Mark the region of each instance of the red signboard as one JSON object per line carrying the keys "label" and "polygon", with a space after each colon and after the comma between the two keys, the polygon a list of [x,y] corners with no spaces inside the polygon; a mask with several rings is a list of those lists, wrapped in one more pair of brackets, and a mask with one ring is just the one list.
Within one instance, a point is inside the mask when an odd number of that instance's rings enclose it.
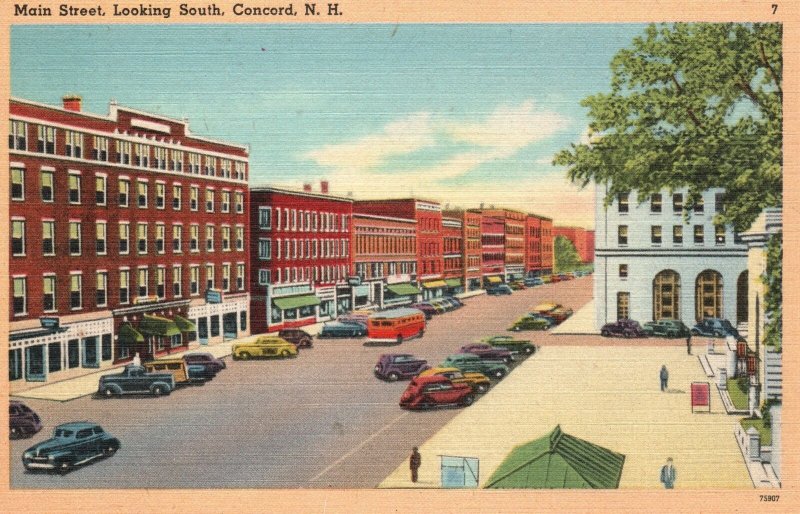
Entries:
{"label": "red signboard", "polygon": [[710,384],[707,382],[693,382],[691,385],[691,401],[692,413],[695,407],[708,407],[708,411],[710,412]]}

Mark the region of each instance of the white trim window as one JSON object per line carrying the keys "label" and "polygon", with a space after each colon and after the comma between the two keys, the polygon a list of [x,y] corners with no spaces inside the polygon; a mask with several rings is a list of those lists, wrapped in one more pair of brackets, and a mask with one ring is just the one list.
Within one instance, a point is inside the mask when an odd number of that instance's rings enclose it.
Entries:
{"label": "white trim window", "polygon": [[182,185],[178,184],[173,184],[172,190],[173,194],[173,198],[172,202],[173,210],[177,211],[181,210],[182,204]]}
{"label": "white trim window", "polygon": [[93,136],[93,140],[92,159],[97,161],[106,162],[108,161],[109,153],[109,140],[107,137],[99,136]]}
{"label": "white trim window", "polygon": [[156,252],[159,254],[165,254],[165,249],[166,227],[164,223],[157,223],[155,227],[156,231],[155,238],[155,242]]}
{"label": "white trim window", "polygon": [[271,269],[259,269],[258,277],[259,285],[266,285],[270,284],[271,273]]}
{"label": "white trim window", "polygon": [[106,221],[96,221],[96,255],[106,255],[107,251],[107,225]]}
{"label": "white trim window", "polygon": [[222,268],[222,291],[226,292],[230,291],[231,267],[230,263],[223,263]]}
{"label": "white trim window", "polygon": [[138,254],[147,254],[147,239],[148,223],[137,223],[137,248]]}
{"label": "white trim window", "polygon": [[119,179],[118,184],[119,193],[118,194],[118,202],[120,207],[128,207],[130,199],[130,180],[126,179]]}
{"label": "white trim window", "polygon": [[193,296],[199,295],[199,288],[200,272],[199,265],[190,265],[190,295]]}
{"label": "white trim window", "polygon": [[115,146],[117,157],[117,164],[129,165],[132,152],[132,146],[131,142],[118,140],[115,140]]}
{"label": "white trim window", "polygon": [[150,145],[146,145],[141,143],[135,143],[135,151],[134,164],[135,166],[147,168],[149,165]]}
{"label": "white trim window", "polygon": [[147,208],[148,204],[148,183],[145,181],[137,180],[137,204],[139,208]]}
{"label": "white trim window", "polygon": [[244,263],[237,263],[236,279],[237,283],[237,290],[241,291],[245,290],[245,282],[246,272]]}
{"label": "white trim window", "polygon": [[70,306],[71,310],[82,310],[82,273],[78,272],[72,272],[70,275]]}
{"label": "white trim window", "polygon": [[56,275],[47,273],[43,277],[43,312],[57,312],[56,293]]}
{"label": "white trim window", "polygon": [[105,271],[97,271],[96,274],[96,291],[95,295],[96,307],[105,307],[107,303],[108,273]]}
{"label": "white trim window", "polygon": [[188,153],[189,160],[188,171],[190,174],[194,174],[199,175],[200,173],[200,155],[195,153]]}
{"label": "white trim window", "polygon": [[215,229],[214,225],[207,224],[205,233],[206,243],[206,252],[215,252],[214,235]]}
{"label": "white trim window", "polygon": [[182,265],[173,265],[172,268],[173,297],[177,298],[181,297],[182,293]]}
{"label": "white trim window", "polygon": [[173,247],[173,253],[182,253],[182,225],[178,224],[173,224],[172,230],[173,242],[172,249]]}
{"label": "white trim window", "polygon": [[11,224],[11,244],[12,256],[25,256],[26,252],[25,236],[26,228],[26,223],[24,219],[12,219]]}
{"label": "white trim window", "polygon": [[260,260],[269,260],[272,258],[271,253],[271,239],[267,238],[260,238],[258,244],[258,255]]}
{"label": "white trim window", "polygon": [[23,316],[27,314],[27,276],[18,276],[12,278],[12,286],[13,292],[12,307],[14,316]]}
{"label": "white trim window", "polygon": [[70,204],[81,204],[81,177],[79,173],[74,173],[70,172],[68,176],[68,198]]}
{"label": "white trim window", "polygon": [[75,221],[69,221],[69,254],[72,256],[81,256],[81,222]]}
{"label": "white trim window", "polygon": [[244,193],[242,192],[235,192],[236,213],[241,214],[244,212]]}
{"label": "white trim window", "polygon": [[42,170],[40,173],[40,188],[42,201],[52,203],[54,200],[54,172],[47,170]]}
{"label": "white trim window", "polygon": [[137,295],[140,299],[149,296],[149,272],[148,267],[144,266],[138,268],[137,273]]}
{"label": "white trim window", "polygon": [[55,220],[42,220],[42,244],[43,256],[51,256],[55,255]]}
{"label": "white trim window", "polygon": [[10,171],[11,179],[11,199],[17,201],[25,201],[25,168],[18,166],[12,166]]}
{"label": "white trim window", "polygon": [[231,234],[231,230],[230,226],[221,226],[222,251],[231,251],[230,240]]}
{"label": "white trim window", "polygon": [[198,211],[199,197],[199,186],[190,186],[190,211]]}
{"label": "white trim window", "polygon": [[212,188],[207,188],[205,192],[205,210],[210,213],[214,212],[215,190]]}
{"label": "white trim window", "polygon": [[199,224],[191,224],[190,227],[190,252],[199,252]]}
{"label": "white trim window", "polygon": [[229,191],[222,191],[221,196],[221,213],[230,213],[230,200],[231,200]]}
{"label": "white trim window", "polygon": [[129,243],[130,235],[130,222],[119,222],[119,255],[128,255],[130,251]]}
{"label": "white trim window", "polygon": [[207,290],[211,290],[215,289],[215,268],[214,264],[206,264],[206,276]]}
{"label": "white trim window", "polygon": [[217,165],[217,161],[216,157],[209,156],[205,156],[205,164],[204,171],[206,176],[216,176]]}
{"label": "white trim window", "polygon": [[183,151],[175,150],[170,150],[170,170],[179,172],[183,172],[183,163],[184,155]]}
{"label": "white trim window", "polygon": [[105,175],[97,174],[95,175],[96,191],[96,204],[100,206],[105,206],[107,203],[107,178]]}
{"label": "white trim window", "polygon": [[224,178],[231,178],[231,161],[228,159],[220,159],[220,163],[221,175]]}
{"label": "white trim window", "polygon": [[9,122],[9,149],[27,151],[27,123],[21,121],[11,120]]}
{"label": "white trim window", "polygon": [[166,202],[166,184],[162,182],[156,182],[156,209],[164,209]]}
{"label": "white trim window", "polygon": [[37,131],[38,139],[37,146],[37,150],[39,153],[52,154],[56,153],[56,128],[42,125],[39,125]]}
{"label": "white trim window", "polygon": [[119,303],[123,305],[130,303],[130,270],[126,269],[120,269],[119,292]]}
{"label": "white trim window", "polygon": [[244,227],[240,226],[236,226],[236,251],[240,251],[244,250]]}
{"label": "white trim window", "polygon": [[167,149],[162,147],[154,147],[152,168],[157,169],[166,170],[167,164]]}
{"label": "white trim window", "polygon": [[264,229],[272,229],[271,217],[272,218],[272,207],[259,207],[258,214],[259,224],[259,228]]}
{"label": "white trim window", "polygon": [[83,141],[84,137],[82,133],[70,130],[65,130],[65,155],[69,157],[80,158],[83,156]]}

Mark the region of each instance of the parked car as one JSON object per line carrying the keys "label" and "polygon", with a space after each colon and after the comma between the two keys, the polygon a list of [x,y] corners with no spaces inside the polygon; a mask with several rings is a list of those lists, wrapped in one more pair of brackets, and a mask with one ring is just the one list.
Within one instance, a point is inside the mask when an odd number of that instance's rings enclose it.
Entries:
{"label": "parked car", "polygon": [[475,393],[484,393],[488,391],[491,383],[488,377],[481,373],[475,372],[463,372],[456,368],[451,368],[437,367],[422,371],[419,375],[420,377],[433,376],[438,375],[446,377],[454,383],[463,383],[469,385]]}
{"label": "parked car", "polygon": [[601,335],[605,337],[614,337],[637,338],[647,337],[647,335],[638,322],[630,319],[621,319],[616,322],[605,324],[601,329]]}
{"label": "parked car", "polygon": [[442,314],[446,312],[448,310],[445,305],[442,304],[433,300],[429,300],[425,302],[423,302],[434,308],[436,312],[436,314]]}
{"label": "parked car", "polygon": [[448,301],[455,304],[457,308],[463,307],[464,303],[458,298],[454,296],[448,296],[450,297],[445,297]]}
{"label": "parked car", "polygon": [[530,340],[522,340],[516,339],[512,336],[504,335],[494,335],[496,336],[485,337],[481,339],[481,342],[491,345],[497,348],[502,348],[510,351],[513,353],[521,353],[527,355],[534,354],[537,348]]}
{"label": "parked car", "polygon": [[738,340],[743,340],[738,331],[727,319],[713,318],[705,318],[696,324],[691,330],[691,334],[708,337],[721,337],[732,336]]}
{"label": "parked car", "polygon": [[22,455],[22,461],[26,471],[45,470],[54,470],[64,475],[79,465],[88,463],[100,458],[107,458],[115,454],[120,448],[120,441],[104,431],[99,424],[84,421],[67,423],[59,425],[54,429],[53,437],[28,448]]}
{"label": "parked car", "polygon": [[256,357],[280,357],[285,358],[297,356],[298,352],[296,345],[278,336],[262,336],[251,342],[233,344],[231,357],[235,360],[246,360]]}
{"label": "parked car", "polygon": [[184,354],[183,359],[189,364],[203,364],[212,369],[216,373],[226,368],[226,364],[224,360],[215,357],[210,353],[193,352],[193,353]]}
{"label": "parked car", "polygon": [[519,281],[508,282],[509,287],[513,290],[522,290],[526,289],[525,285],[523,282]]}
{"label": "parked car", "polygon": [[690,333],[690,329],[679,320],[663,319],[661,320],[648,322],[644,324],[642,328],[648,336],[674,338],[682,338],[688,336]]}
{"label": "parked car", "polygon": [[572,309],[564,307],[560,304],[553,302],[543,302],[532,308],[532,313],[538,313],[552,318],[555,322],[557,324],[561,323],[574,313]]}
{"label": "parked car", "polygon": [[332,321],[324,324],[320,332],[317,337],[319,338],[364,337],[367,333],[366,325],[359,322],[352,322]]}
{"label": "parked car", "polygon": [[278,332],[279,337],[294,344],[298,349],[303,348],[311,348],[313,345],[313,339],[312,335],[304,331],[304,330],[292,328],[293,329],[283,329]]}
{"label": "parked car", "polygon": [[484,343],[472,343],[461,347],[460,352],[474,354],[485,360],[502,361],[509,365],[514,359],[513,354],[508,350],[500,348]]}
{"label": "parked car", "polygon": [[562,280],[559,274],[554,274],[550,276],[550,283],[557,283],[562,281]]}
{"label": "parked car", "polygon": [[501,361],[485,360],[474,354],[468,353],[461,353],[448,356],[438,367],[453,367],[457,368],[463,372],[478,372],[491,377],[502,378],[509,372],[509,368]]}
{"label": "parked car", "polygon": [[369,311],[353,311],[353,312],[339,316],[336,321],[343,323],[359,323],[366,326],[367,321],[369,317],[373,312]]}
{"label": "parked car", "polygon": [[530,315],[524,315],[516,320],[507,330],[511,331],[532,330],[547,330],[552,326],[550,322],[537,316],[537,317]]}
{"label": "parked car", "polygon": [[539,278],[541,278],[544,284],[553,282],[552,281],[552,275],[543,275]]}
{"label": "parked car", "polygon": [[41,430],[42,426],[40,417],[31,409],[22,402],[11,400],[9,410],[9,425],[10,429],[9,433],[11,439],[26,438],[33,436]]}
{"label": "parked car", "polygon": [[435,307],[428,303],[423,302],[419,303],[413,304],[409,307],[417,309],[421,311],[425,314],[426,320],[430,320],[434,315],[439,314]]}
{"label": "parked car", "polygon": [[445,312],[449,312],[454,310],[458,307],[453,303],[444,298],[435,298],[428,301],[435,306],[441,306]]}
{"label": "parked car", "polygon": [[440,299],[441,302],[450,306],[450,310],[456,310],[462,307],[464,303],[462,303],[453,297],[444,297]]}
{"label": "parked car", "polygon": [[523,316],[544,321],[547,325],[547,329],[551,328],[558,324],[555,319],[551,316],[537,312],[530,312]]}
{"label": "parked car", "polygon": [[175,389],[176,385],[173,373],[147,373],[143,366],[128,365],[119,373],[100,376],[98,394],[106,397],[110,397],[128,394],[151,394],[155,396],[168,395]]}
{"label": "parked car", "polygon": [[541,277],[532,277],[530,278],[526,278],[523,282],[526,287],[532,287],[541,285],[545,284]]}
{"label": "parked car", "polygon": [[474,401],[473,389],[469,385],[462,383],[454,383],[444,376],[434,375],[435,376],[417,377],[412,380],[400,398],[400,406],[407,409],[420,409],[448,405],[455,405],[470,406]]}
{"label": "parked car", "polygon": [[402,378],[410,378],[430,368],[426,360],[418,358],[410,354],[383,354],[380,357],[374,369],[375,375],[381,379],[391,381],[396,381]]}
{"label": "parked car", "polygon": [[486,293],[489,295],[511,295],[513,291],[508,285],[504,284],[498,284],[500,285],[493,286],[486,289]]}

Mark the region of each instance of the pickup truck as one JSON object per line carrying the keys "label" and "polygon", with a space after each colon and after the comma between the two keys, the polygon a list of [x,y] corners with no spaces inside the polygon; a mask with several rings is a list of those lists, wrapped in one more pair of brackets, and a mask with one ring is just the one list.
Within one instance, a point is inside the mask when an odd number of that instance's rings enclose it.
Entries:
{"label": "pickup truck", "polygon": [[126,394],[151,394],[155,396],[170,394],[175,388],[175,379],[171,373],[147,373],[143,366],[127,365],[120,373],[101,376],[99,383],[98,394],[108,397]]}

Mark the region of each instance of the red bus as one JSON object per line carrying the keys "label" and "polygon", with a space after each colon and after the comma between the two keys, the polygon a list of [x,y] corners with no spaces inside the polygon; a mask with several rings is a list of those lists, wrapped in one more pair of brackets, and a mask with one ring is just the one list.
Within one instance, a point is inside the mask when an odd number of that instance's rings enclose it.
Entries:
{"label": "red bus", "polygon": [[369,341],[378,342],[395,342],[400,343],[405,339],[422,336],[425,328],[425,316],[423,312],[417,309],[409,308],[398,308],[372,314],[369,318],[367,324]]}

